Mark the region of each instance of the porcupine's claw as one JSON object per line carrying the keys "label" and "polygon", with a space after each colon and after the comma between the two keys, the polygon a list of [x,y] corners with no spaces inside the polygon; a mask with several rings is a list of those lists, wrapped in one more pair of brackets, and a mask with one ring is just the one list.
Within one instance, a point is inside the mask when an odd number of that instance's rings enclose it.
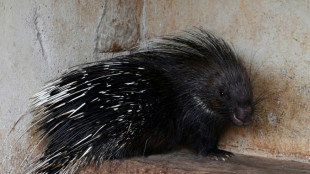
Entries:
{"label": "porcupine's claw", "polygon": [[221,161],[225,161],[229,159],[230,157],[234,156],[234,154],[230,152],[223,150],[217,149],[215,150],[209,151],[209,152],[202,155],[203,154],[199,154],[201,155],[208,158],[209,159],[219,161],[219,160]]}

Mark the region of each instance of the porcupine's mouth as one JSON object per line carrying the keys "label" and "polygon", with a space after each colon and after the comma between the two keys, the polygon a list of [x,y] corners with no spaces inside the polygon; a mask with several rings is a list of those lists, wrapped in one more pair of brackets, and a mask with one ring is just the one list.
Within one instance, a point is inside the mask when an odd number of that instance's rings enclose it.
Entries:
{"label": "porcupine's mouth", "polygon": [[237,117],[235,113],[234,113],[231,118],[233,123],[238,126],[249,125],[250,124],[250,120],[249,122],[245,122],[241,120]]}

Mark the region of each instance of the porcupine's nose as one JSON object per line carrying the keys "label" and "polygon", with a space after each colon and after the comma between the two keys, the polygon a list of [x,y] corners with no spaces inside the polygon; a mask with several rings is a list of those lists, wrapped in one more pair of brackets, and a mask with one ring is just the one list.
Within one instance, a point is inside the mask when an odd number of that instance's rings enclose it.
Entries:
{"label": "porcupine's nose", "polygon": [[250,123],[252,119],[252,108],[250,107],[237,107],[235,110],[235,115],[238,120],[242,121],[244,125],[246,125]]}

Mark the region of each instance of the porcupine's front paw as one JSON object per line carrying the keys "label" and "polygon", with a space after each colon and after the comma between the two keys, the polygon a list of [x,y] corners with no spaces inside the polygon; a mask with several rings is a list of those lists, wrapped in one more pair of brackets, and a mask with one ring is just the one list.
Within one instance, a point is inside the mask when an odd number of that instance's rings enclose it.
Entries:
{"label": "porcupine's front paw", "polygon": [[230,152],[218,149],[212,149],[214,150],[210,150],[206,152],[199,152],[198,154],[202,156],[206,157],[213,160],[220,160],[225,161],[231,157],[235,155],[234,154]]}

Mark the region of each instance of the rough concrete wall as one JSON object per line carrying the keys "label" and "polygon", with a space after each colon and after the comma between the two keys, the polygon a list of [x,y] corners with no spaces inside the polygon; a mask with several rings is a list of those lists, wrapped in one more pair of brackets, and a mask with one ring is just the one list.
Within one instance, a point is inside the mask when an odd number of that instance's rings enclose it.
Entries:
{"label": "rough concrete wall", "polygon": [[257,73],[255,80],[255,90],[258,94],[269,88],[269,98],[262,103],[251,126],[243,128],[231,128],[223,138],[221,142],[222,147],[239,153],[267,156],[306,161],[310,161],[310,120],[308,103],[310,99],[309,72],[310,54],[309,50],[310,18],[308,14],[310,6],[308,1],[263,1],[189,0],[138,0],[134,1],[116,0],[103,1],[99,0],[46,1],[32,0],[19,1],[15,0],[8,1],[0,0],[0,57],[1,62],[0,67],[0,155],[4,158],[0,160],[1,171],[10,172],[24,159],[25,148],[28,143],[26,138],[18,139],[26,129],[27,118],[21,121],[11,135],[6,137],[16,121],[27,109],[30,96],[36,92],[48,80],[58,75],[69,67],[82,63],[96,60],[106,56],[100,52],[124,50],[145,39],[179,30],[192,28],[193,26],[206,28],[222,36],[236,47],[249,63],[251,62]]}
{"label": "rough concrete wall", "polygon": [[117,0],[101,1],[103,0],[74,0],[70,1],[64,0],[56,1],[26,0],[22,1],[14,0],[0,0],[0,57],[1,62],[0,67],[0,156],[0,173],[15,173],[20,164],[25,158],[25,154],[29,154],[31,149],[27,149],[28,142],[27,135],[20,138],[24,133],[29,125],[29,120],[30,116],[26,116],[16,125],[16,129],[8,136],[11,129],[20,116],[27,112],[30,97],[40,89],[43,85],[47,81],[58,76],[70,67],[83,63],[94,61],[106,57],[102,52],[107,51],[117,51],[130,48],[140,40],[140,18],[142,6],[142,1],[138,0],[133,1]]}
{"label": "rough concrete wall", "polygon": [[261,104],[256,113],[254,123],[250,126],[242,128],[230,128],[221,142],[222,147],[240,153],[259,155],[306,161],[310,161],[310,110],[309,106],[310,96],[310,73],[309,69],[310,61],[310,18],[309,14],[310,8],[310,1],[272,1],[238,0],[234,1],[218,0],[214,1],[208,0],[163,0],[157,1],[147,0],[145,5],[146,17],[146,34],[148,38],[178,30],[187,29],[194,26],[206,28],[217,33],[233,44],[235,47],[254,68],[256,73],[254,85],[257,96],[261,93],[267,94],[268,98]]}

